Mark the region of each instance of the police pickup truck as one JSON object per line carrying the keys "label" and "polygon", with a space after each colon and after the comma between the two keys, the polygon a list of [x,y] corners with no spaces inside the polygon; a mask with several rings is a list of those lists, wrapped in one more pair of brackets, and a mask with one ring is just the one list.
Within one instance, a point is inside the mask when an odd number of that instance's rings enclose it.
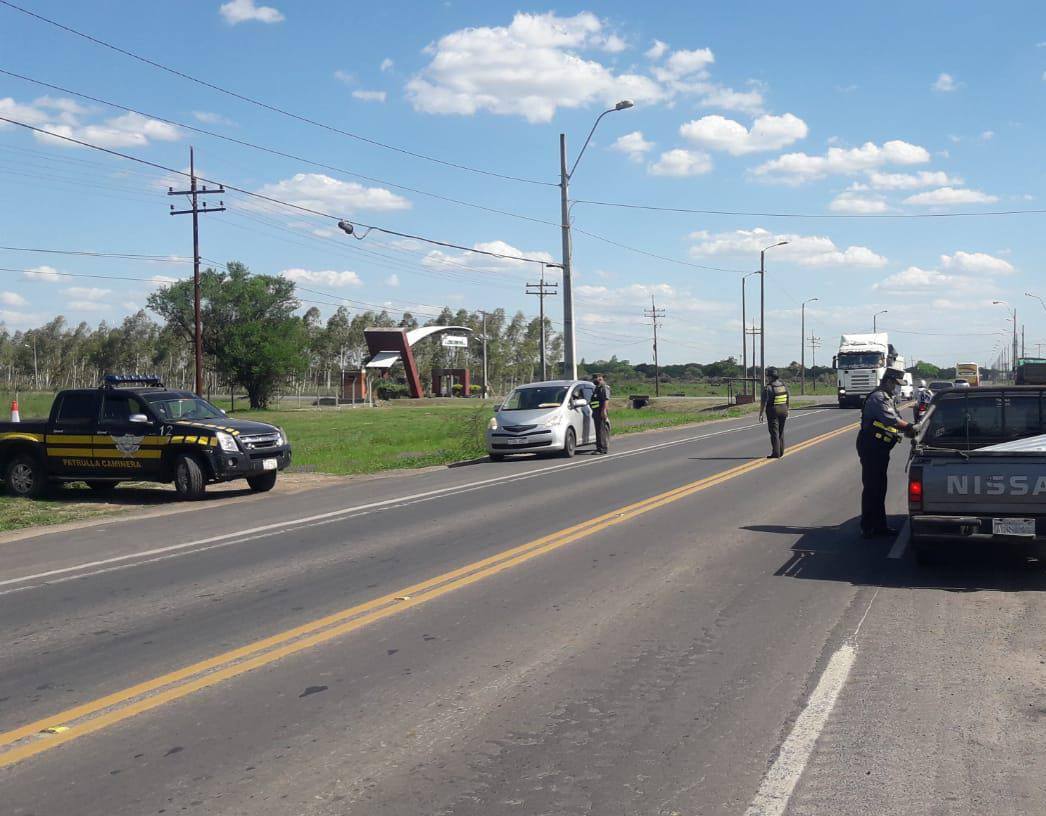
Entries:
{"label": "police pickup truck", "polygon": [[1003,543],[1046,544],[1046,386],[1001,386],[957,389],[936,394],[913,444],[913,454],[909,463],[908,500],[911,542],[919,562],[933,561],[950,542],[967,541],[998,545]]}
{"label": "police pickup truck", "polygon": [[180,499],[201,499],[207,483],[245,478],[252,492],[268,492],[276,483],[277,473],[291,462],[291,449],[283,430],[271,425],[229,417],[222,411],[191,392],[166,389],[158,378],[107,375],[101,388],[62,391],[55,397],[48,420],[0,423],[0,472],[9,494],[25,497],[39,497],[49,483],[84,481],[94,490],[109,491],[122,481],[173,482]]}

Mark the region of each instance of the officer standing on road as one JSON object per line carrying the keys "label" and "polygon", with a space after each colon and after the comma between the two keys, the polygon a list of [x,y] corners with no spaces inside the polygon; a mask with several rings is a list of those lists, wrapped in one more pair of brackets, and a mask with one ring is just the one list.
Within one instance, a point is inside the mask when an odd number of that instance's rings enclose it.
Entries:
{"label": "officer standing on road", "polygon": [[760,422],[765,417],[767,421],[771,444],[771,452],[767,458],[781,458],[784,453],[784,430],[789,408],[789,393],[787,388],[778,376],[778,370],[774,367],[767,367],[766,372],[768,382],[763,391],[762,402],[760,408]]}
{"label": "officer standing on road", "polygon": [[863,406],[861,426],[857,439],[857,450],[862,468],[862,503],[861,528],[863,537],[868,538],[896,535],[897,530],[888,526],[885,508],[887,489],[887,474],[891,450],[905,435],[912,439],[916,434],[916,425],[907,422],[898,415],[893,396],[904,375],[903,370],[889,365],[878,388],[868,396]]}
{"label": "officer standing on road", "polygon": [[593,378],[595,389],[591,402],[593,423],[595,423],[596,437],[596,454],[607,454],[610,428],[609,423],[609,411],[610,390],[602,374],[596,374]]}

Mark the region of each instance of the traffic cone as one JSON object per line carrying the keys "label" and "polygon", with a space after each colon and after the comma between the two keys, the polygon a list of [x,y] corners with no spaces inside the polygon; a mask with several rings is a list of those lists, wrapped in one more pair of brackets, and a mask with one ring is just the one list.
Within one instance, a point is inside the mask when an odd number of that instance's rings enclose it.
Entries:
{"label": "traffic cone", "polygon": [[11,422],[20,422],[20,414],[18,404],[16,399],[12,401],[11,408]]}

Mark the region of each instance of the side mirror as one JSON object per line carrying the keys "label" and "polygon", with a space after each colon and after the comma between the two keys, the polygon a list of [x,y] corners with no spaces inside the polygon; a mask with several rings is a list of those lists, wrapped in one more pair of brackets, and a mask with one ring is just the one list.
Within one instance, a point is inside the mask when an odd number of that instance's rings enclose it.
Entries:
{"label": "side mirror", "polygon": [[150,420],[147,415],[139,413],[130,415],[129,420],[130,423],[142,424],[146,424],[150,422]]}
{"label": "side mirror", "polygon": [[492,408],[493,412],[497,412],[501,410],[502,406],[501,404],[496,404],[492,406]]}
{"label": "side mirror", "polygon": [[223,416],[226,416],[227,414],[227,413],[224,409],[220,409],[220,408],[218,409]]}
{"label": "side mirror", "polygon": [[837,356],[833,356],[832,361],[832,367],[833,369],[837,368]]}
{"label": "side mirror", "polygon": [[582,408],[589,404],[588,401],[582,398],[577,398],[572,400],[571,407],[576,408]]}

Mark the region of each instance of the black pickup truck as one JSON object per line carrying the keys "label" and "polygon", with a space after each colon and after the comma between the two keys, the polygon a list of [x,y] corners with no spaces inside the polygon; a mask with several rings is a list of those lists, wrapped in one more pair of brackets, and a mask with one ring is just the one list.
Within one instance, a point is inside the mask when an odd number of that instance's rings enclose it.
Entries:
{"label": "black pickup truck", "polygon": [[275,485],[278,471],[289,466],[292,451],[283,431],[273,425],[233,418],[193,393],[168,389],[156,378],[107,375],[102,388],[67,390],[56,395],[48,420],[13,422],[0,422],[0,472],[9,494],[25,497],[39,497],[50,483],[84,481],[93,489],[105,492],[123,481],[173,482],[180,499],[201,499],[207,483],[245,479],[253,492],[268,491]]}

